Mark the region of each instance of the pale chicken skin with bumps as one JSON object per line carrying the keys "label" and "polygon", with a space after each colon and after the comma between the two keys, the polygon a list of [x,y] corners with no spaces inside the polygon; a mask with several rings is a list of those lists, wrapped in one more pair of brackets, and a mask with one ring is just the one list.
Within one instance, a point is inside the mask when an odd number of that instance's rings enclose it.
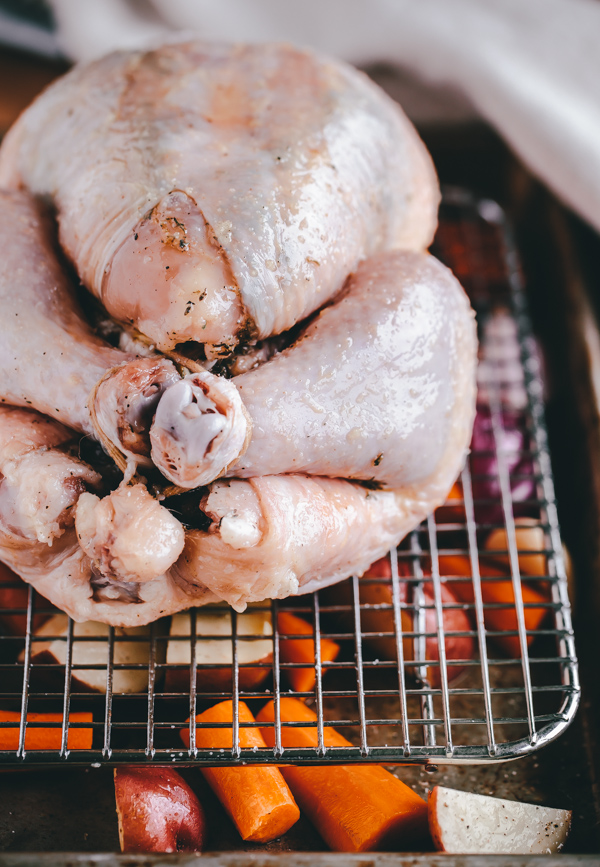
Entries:
{"label": "pale chicken skin with bumps", "polygon": [[[101,500],[93,493],[100,481],[98,474],[63,450],[72,434],[62,426],[30,411],[0,406],[0,558],[47,599],[78,621],[93,620],[119,626],[141,625],[195,605],[224,600],[242,611],[249,602],[308,592],[364,570],[416,524],[444,495],[451,467],[448,463],[427,486],[403,492],[373,491],[344,480],[298,475],[266,476],[250,480],[222,480],[209,487],[199,506],[212,523],[207,532],[181,529],[171,514],[140,485],[124,486]],[[36,482],[11,477],[11,468],[23,460],[36,460]],[[185,547],[174,564],[158,574],[180,550],[185,538]],[[126,500],[132,500],[134,509],[127,509]]]}
{"label": "pale chicken skin with bumps", "polygon": [[164,45],[154,51],[114,53],[92,64],[79,66],[46,90],[24,113],[8,134],[0,151],[0,187],[25,186],[36,195],[51,199],[57,210],[61,243],[83,282],[101,299],[111,316],[133,326],[163,351],[190,340],[203,343],[208,358],[219,356],[250,337],[264,338],[290,328],[332,297],[363,258],[384,249],[426,249],[434,233],[439,192],[430,157],[402,110],[365,76],[345,64],[287,45],[233,45],[188,42]]}

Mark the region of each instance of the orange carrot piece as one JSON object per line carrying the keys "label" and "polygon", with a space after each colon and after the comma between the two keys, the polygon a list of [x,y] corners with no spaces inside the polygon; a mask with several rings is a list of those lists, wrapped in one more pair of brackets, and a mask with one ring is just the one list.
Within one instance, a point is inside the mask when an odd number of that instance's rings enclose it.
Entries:
{"label": "orange carrot piece", "polygon": [[[282,835],[298,820],[300,813],[292,794],[279,770],[271,766],[258,767],[202,768],[202,773],[236,826],[242,838],[247,841],[267,843]],[[212,749],[232,749],[232,728],[204,728],[199,726],[196,730],[196,743],[198,747]],[[233,719],[233,702],[229,700],[218,703],[196,717],[197,722],[231,723]],[[239,727],[239,743],[242,748],[253,748],[266,749],[267,745],[258,728]],[[239,702],[239,721],[249,723],[256,721],[244,702]],[[183,742],[189,747],[189,728],[181,731]]]}
{"label": "orange carrot piece", "polygon": [[[59,726],[50,728],[32,727],[27,726],[24,745],[26,750],[61,750],[62,730]],[[19,711],[12,711],[0,710],[0,722],[15,722],[15,727],[0,727],[0,750],[17,751],[19,744],[19,726],[21,715]],[[69,727],[67,746],[69,750],[90,750],[92,746],[93,728],[73,728]],[[27,713],[27,723],[35,722],[62,723],[64,716],[60,713]],[[93,716],[91,712],[74,712],[69,715],[69,723],[92,722]]]}
{"label": "orange carrot piece", "polygon": [[[334,851],[352,852],[404,848],[426,837],[428,830],[428,814],[426,802],[411,789],[382,767],[375,765],[341,766],[282,767],[281,771],[301,808],[315,826],[329,847]],[[282,742],[284,747],[317,747],[317,727],[282,727]],[[280,702],[281,721],[314,722],[317,716],[300,700],[285,696]],[[324,727],[325,746],[347,746],[351,743],[332,727]],[[271,700],[256,716],[259,722],[274,722],[274,704]],[[262,729],[266,742],[272,746],[274,742],[274,728]]]}
{"label": "orange carrot piece", "polygon": [[[507,575],[507,570],[481,560],[479,565],[482,577],[495,577],[507,579],[502,581],[481,581],[482,599],[485,604],[505,604],[505,608],[485,609],[484,619],[486,628],[499,632],[516,631],[518,627],[514,591],[512,581]],[[543,607],[524,607],[524,620],[528,633],[535,633],[549,613],[548,598],[526,583],[522,583],[520,588],[524,605],[538,604]],[[470,579],[472,574],[470,558],[460,555],[440,556],[439,565],[441,576],[464,576]],[[495,643],[513,658],[521,658],[519,635],[499,635],[490,636]],[[471,604],[474,600],[472,580],[461,582],[453,582],[450,586],[457,599]],[[527,644],[530,645],[534,638],[534,634],[527,634]]]}
{"label": "orange carrot piece", "polygon": [[[293,690],[297,692],[309,692],[313,690],[316,680],[314,631],[312,625],[303,619],[289,612],[282,611],[278,612],[278,628],[280,635],[280,660],[285,663],[308,663],[311,668],[291,668],[286,670],[286,676]],[[336,659],[340,649],[338,643],[326,638],[320,638],[320,650],[322,663],[330,662]],[[311,637],[303,638],[285,638],[286,635],[305,635]]]}

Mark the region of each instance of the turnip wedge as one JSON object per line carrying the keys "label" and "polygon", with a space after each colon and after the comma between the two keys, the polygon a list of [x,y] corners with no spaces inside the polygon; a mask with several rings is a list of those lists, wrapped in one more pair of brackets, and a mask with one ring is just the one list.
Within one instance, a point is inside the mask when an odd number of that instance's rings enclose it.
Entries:
{"label": "turnip wedge", "polygon": [[553,853],[561,850],[570,830],[571,811],[512,801],[436,786],[430,794],[428,803],[430,832],[437,850],[457,854],[520,854]]}

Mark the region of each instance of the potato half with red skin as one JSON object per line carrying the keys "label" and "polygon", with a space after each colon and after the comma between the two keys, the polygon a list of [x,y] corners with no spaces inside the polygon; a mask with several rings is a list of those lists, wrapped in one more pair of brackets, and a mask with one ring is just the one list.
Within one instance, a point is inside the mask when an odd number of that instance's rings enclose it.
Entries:
{"label": "potato half with red skin", "polygon": [[196,795],[178,773],[169,767],[124,767],[115,769],[114,778],[116,803],[119,826],[121,852],[157,852],[161,853],[184,852],[202,852],[206,838],[206,821],[203,809]]}
{"label": "potato half with red skin", "polygon": [[[360,579],[359,588],[361,607],[361,628],[365,641],[383,660],[397,659],[393,602],[390,559],[386,557],[375,562]],[[464,666],[452,665],[451,661],[456,659],[469,660],[476,656],[476,643],[473,635],[452,634],[472,632],[472,626],[465,609],[449,588],[442,584],[440,588],[443,611],[443,619],[448,676],[449,680],[456,678],[463,670]],[[403,653],[405,661],[415,660],[416,655],[415,640],[406,634],[417,631],[413,623],[414,612],[410,607],[414,600],[414,589],[412,584],[404,580],[412,575],[409,565],[400,559],[398,566],[400,576],[399,589],[399,602],[406,607],[401,608],[401,624],[403,636]],[[422,585],[424,619],[423,632],[430,633],[426,640],[425,654],[427,660],[435,661],[440,660],[437,633],[437,616],[435,611],[433,585],[429,577]],[[337,604],[352,605],[353,599],[351,582],[345,582],[331,588],[327,593],[326,599]],[[428,666],[428,678],[432,686],[440,687],[440,666]],[[353,614],[349,613],[340,615],[347,629],[353,629]],[[414,667],[408,667],[408,672],[412,673]],[[389,633],[379,636],[375,633]]]}

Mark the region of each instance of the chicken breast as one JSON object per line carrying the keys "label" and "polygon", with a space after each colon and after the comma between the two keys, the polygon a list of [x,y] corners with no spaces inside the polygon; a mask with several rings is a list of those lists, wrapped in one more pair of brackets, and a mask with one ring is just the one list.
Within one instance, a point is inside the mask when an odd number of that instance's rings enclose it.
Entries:
{"label": "chicken breast", "polygon": [[402,110],[365,76],[345,64],[287,45],[233,45],[181,41],[147,52],[118,52],[91,64],[79,66],[46,90],[20,118],[5,139],[0,154],[0,186],[22,186],[52,201],[57,208],[61,243],[84,283],[101,299],[112,316],[135,327],[162,350],[190,340],[205,344],[208,357],[219,356],[250,336],[261,338],[287,330],[333,296],[360,260],[382,249],[425,249],[433,238],[439,194],[434,171],[426,150]]}

